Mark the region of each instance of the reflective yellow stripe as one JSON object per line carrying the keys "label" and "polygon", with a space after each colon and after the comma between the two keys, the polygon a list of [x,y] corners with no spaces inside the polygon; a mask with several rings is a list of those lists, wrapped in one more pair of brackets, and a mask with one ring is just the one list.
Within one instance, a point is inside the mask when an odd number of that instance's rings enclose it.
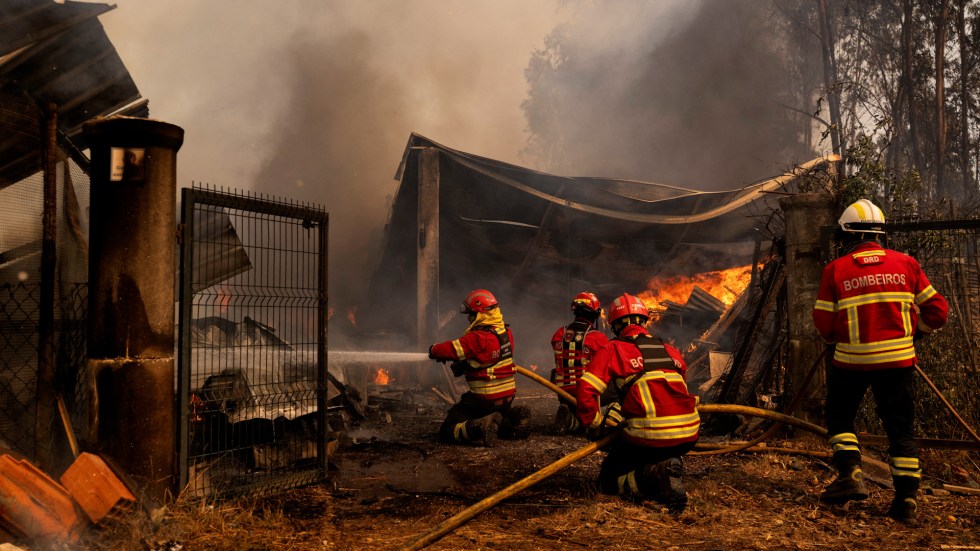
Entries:
{"label": "reflective yellow stripe", "polygon": [[857,312],[857,308],[846,308],[847,316],[847,320],[849,339],[851,343],[860,343],[860,336]]}
{"label": "reflective yellow stripe", "polygon": [[838,308],[836,303],[822,300],[817,300],[814,306],[814,310],[820,310],[830,312],[837,312]]}
{"label": "reflective yellow stripe", "polygon": [[451,342],[456,352],[458,360],[462,360],[466,359],[464,351],[462,345],[458,339]]}
{"label": "reflective yellow stripe", "polygon": [[671,440],[685,438],[694,436],[698,433],[699,425],[669,429],[652,429],[633,426],[633,420],[628,420],[625,432],[631,436],[648,440]]}
{"label": "reflective yellow stripe", "polygon": [[596,414],[593,419],[589,426],[592,428],[597,428],[602,426],[603,420],[602,415],[598,412],[596,412]]}
{"label": "reflective yellow stripe", "polygon": [[839,350],[835,351],[834,359],[845,363],[867,365],[873,364],[907,360],[915,358],[915,351],[913,346],[911,348],[889,352],[873,353],[860,355],[843,353]]}
{"label": "reflective yellow stripe", "polygon": [[627,495],[632,494],[639,495],[640,493],[638,485],[636,481],[635,471],[630,471],[625,475],[618,477],[617,480],[618,491],[620,495]]}
{"label": "reflective yellow stripe", "polygon": [[920,467],[918,458],[910,457],[892,457],[891,460],[891,464],[895,467],[901,469],[914,470],[918,470]]}
{"label": "reflective yellow stripe", "polygon": [[684,425],[692,423],[698,423],[700,419],[698,412],[693,412],[689,414],[649,418],[637,418],[630,421],[630,425],[639,428],[653,428]]}
{"label": "reflective yellow stripe", "polygon": [[859,343],[855,344],[849,343],[837,343],[837,350],[847,353],[867,353],[897,350],[913,346],[913,340],[911,336],[870,343]]}
{"label": "reflective yellow stripe", "polygon": [[493,394],[513,389],[516,389],[516,382],[512,376],[507,378],[499,379],[490,381],[478,380],[473,380],[467,381],[469,386],[470,390],[476,394]]}
{"label": "reflective yellow stripe", "polygon": [[910,470],[898,469],[893,466],[890,469],[892,476],[895,477],[901,476],[913,478],[921,478],[921,470],[912,471]]}
{"label": "reflective yellow stripe", "polygon": [[829,442],[831,445],[834,452],[845,451],[851,451],[860,452],[857,436],[853,433],[840,433],[829,438]]}
{"label": "reflective yellow stripe", "polygon": [[465,422],[459,423],[454,426],[454,440],[458,442],[464,442],[468,441],[468,435],[466,429],[466,424]]}
{"label": "reflective yellow stripe", "polygon": [[646,416],[656,416],[656,407],[649,385],[641,383],[650,378],[648,377],[640,377],[636,385],[639,389],[639,394]]}
{"label": "reflective yellow stripe", "polygon": [[871,304],[894,302],[911,302],[913,299],[913,294],[909,292],[882,292],[878,293],[872,293],[864,294],[853,297],[842,299],[838,302],[838,308],[842,309]]}
{"label": "reflective yellow stripe", "polygon": [[911,319],[911,313],[912,303],[902,303],[902,312],[901,312],[904,330],[907,337],[911,338],[913,331]]}
{"label": "reflective yellow stripe", "polygon": [[885,256],[886,254],[884,250],[869,250],[871,251],[866,251],[855,253],[851,256],[854,258],[857,258],[873,256]]}
{"label": "reflective yellow stripe", "polygon": [[581,382],[586,382],[595,388],[600,394],[605,391],[607,385],[603,382],[597,377],[593,374],[589,372],[584,372],[579,380],[581,385]]}
{"label": "reflective yellow stripe", "polygon": [[937,294],[937,291],[930,285],[917,294],[914,299],[916,304],[921,304],[925,302]]}
{"label": "reflective yellow stripe", "polygon": [[829,443],[833,445],[839,443],[850,443],[857,444],[858,440],[856,434],[852,433],[840,433],[835,435],[834,435],[829,438]]}

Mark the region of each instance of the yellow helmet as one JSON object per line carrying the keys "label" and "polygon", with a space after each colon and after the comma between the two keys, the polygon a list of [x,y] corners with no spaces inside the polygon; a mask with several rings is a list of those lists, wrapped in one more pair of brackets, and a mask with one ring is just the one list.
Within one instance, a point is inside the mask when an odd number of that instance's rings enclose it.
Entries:
{"label": "yellow helmet", "polygon": [[882,210],[872,202],[866,199],[860,199],[847,207],[843,212],[838,221],[841,229],[846,232],[855,233],[868,233],[885,234],[884,226],[885,220]]}

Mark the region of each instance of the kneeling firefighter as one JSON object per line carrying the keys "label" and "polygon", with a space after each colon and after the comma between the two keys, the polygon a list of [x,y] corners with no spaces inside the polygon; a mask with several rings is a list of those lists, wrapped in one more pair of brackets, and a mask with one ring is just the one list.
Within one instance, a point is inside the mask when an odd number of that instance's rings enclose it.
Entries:
{"label": "kneeling firefighter", "polygon": [[[609,343],[606,335],[596,328],[603,311],[599,299],[592,292],[582,292],[575,296],[571,304],[574,319],[571,323],[559,327],[553,335],[551,341],[555,359],[555,367],[551,373],[551,382],[574,397],[579,378],[597,351]],[[575,406],[559,397],[559,405],[555,415],[553,429],[556,434],[581,433],[585,430],[574,415]]]}
{"label": "kneeling firefighter", "polygon": [[650,319],[647,308],[636,296],[624,294],[614,300],[609,309],[610,325],[616,337],[598,351],[579,381],[576,392],[577,404],[576,414],[592,439],[601,438],[608,416],[601,413],[599,398],[610,385],[618,395],[622,421],[617,427],[620,436],[611,443],[598,475],[601,492],[640,502],[650,500],[665,504],[672,513],[682,511],[687,505],[687,496],[682,484],[683,466],[681,457],[694,448],[699,436],[700,419],[697,410],[698,398],[688,393],[685,378],[687,366],[677,349],[650,335],[644,327]]}
{"label": "kneeling firefighter", "polygon": [[530,435],[525,427],[530,416],[530,407],[512,405],[516,391],[515,370],[513,359],[513,334],[505,323],[496,298],[487,290],[479,289],[471,292],[461,304],[460,312],[467,315],[470,325],[459,339],[433,344],[429,349],[429,358],[443,362],[451,362],[453,373],[457,376],[465,376],[469,389],[449,411],[440,428],[440,440],[449,443],[462,443],[491,447],[499,436],[506,439],[522,439]]}

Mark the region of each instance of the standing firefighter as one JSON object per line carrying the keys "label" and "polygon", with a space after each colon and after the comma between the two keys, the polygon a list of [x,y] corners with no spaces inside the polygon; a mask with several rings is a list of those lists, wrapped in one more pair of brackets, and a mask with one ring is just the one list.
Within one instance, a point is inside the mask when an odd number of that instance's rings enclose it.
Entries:
{"label": "standing firefighter", "polygon": [[597,353],[581,378],[577,387],[577,416],[592,438],[600,435],[608,416],[601,414],[598,399],[610,383],[618,394],[621,413],[624,419],[619,425],[620,435],[611,445],[600,469],[599,484],[601,492],[637,501],[651,499],[667,505],[671,511],[679,512],[686,506],[687,496],[682,483],[683,468],[681,457],[693,448],[698,439],[700,420],[697,410],[698,398],[688,393],[685,380],[686,366],[678,350],[649,335],[644,326],[649,320],[648,310],[638,298],[625,293],[613,301],[609,310],[610,325],[616,337]]}
{"label": "standing firefighter", "polygon": [[524,427],[531,411],[527,406],[512,406],[516,390],[512,332],[504,322],[497,300],[488,290],[479,289],[470,293],[460,307],[461,313],[467,314],[470,324],[462,336],[455,340],[434,344],[429,349],[429,357],[438,361],[452,361],[452,371],[457,376],[465,375],[469,389],[448,412],[439,432],[441,440],[448,443],[466,443],[491,447],[498,436],[511,439],[525,438],[529,435]]}
{"label": "standing firefighter", "polygon": [[869,385],[875,398],[878,414],[888,437],[895,496],[887,515],[909,524],[915,521],[916,497],[921,475],[918,450],[913,438],[913,381],[916,356],[913,341],[945,325],[948,313],[947,301],[934,289],[915,258],[884,247],[879,241],[884,235],[884,215],[878,207],[864,198],[848,206],[839,219],[838,237],[842,243],[841,256],[825,267],[813,313],[815,326],[826,342],[835,345],[827,392],[827,423],[834,464],[840,474],[819,497],[830,504],[868,498],[861,468],[861,455],[854,425],[856,413]]}
{"label": "standing firefighter", "polygon": [[[599,300],[594,293],[581,292],[572,300],[571,307],[574,317],[572,322],[557,329],[552,338],[551,342],[555,357],[555,369],[552,370],[551,379],[557,386],[574,396],[579,379],[597,351],[608,343],[608,338],[596,328],[602,310]],[[574,415],[574,405],[559,398],[560,402],[555,418],[554,431],[558,434],[582,432],[582,426]]]}

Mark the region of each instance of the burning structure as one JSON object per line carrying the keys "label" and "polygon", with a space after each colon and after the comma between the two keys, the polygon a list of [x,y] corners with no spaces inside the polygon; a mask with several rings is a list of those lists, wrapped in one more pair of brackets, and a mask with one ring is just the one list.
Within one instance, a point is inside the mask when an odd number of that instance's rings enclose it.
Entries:
{"label": "burning structure", "polygon": [[[581,290],[593,290],[604,302],[622,291],[641,294],[660,315],[664,327],[698,327],[675,334],[678,346],[685,347],[716,320],[747,284],[760,255],[758,243],[773,238],[767,227],[778,208],[777,197],[796,191],[802,179],[819,178],[828,159],[819,158],[778,176],[730,191],[702,192],[655,183],[590,177],[573,178],[543,173],[455,150],[413,133],[395,177],[401,181],[392,206],[380,258],[373,277],[370,296],[359,310],[358,321],[364,340],[383,334],[390,346],[421,350],[430,343],[455,333],[450,327],[459,298],[473,288],[493,289],[517,335],[516,355],[520,363],[548,363],[550,333],[565,314],[569,298]],[[667,295],[667,283],[686,289],[686,295]]]}

